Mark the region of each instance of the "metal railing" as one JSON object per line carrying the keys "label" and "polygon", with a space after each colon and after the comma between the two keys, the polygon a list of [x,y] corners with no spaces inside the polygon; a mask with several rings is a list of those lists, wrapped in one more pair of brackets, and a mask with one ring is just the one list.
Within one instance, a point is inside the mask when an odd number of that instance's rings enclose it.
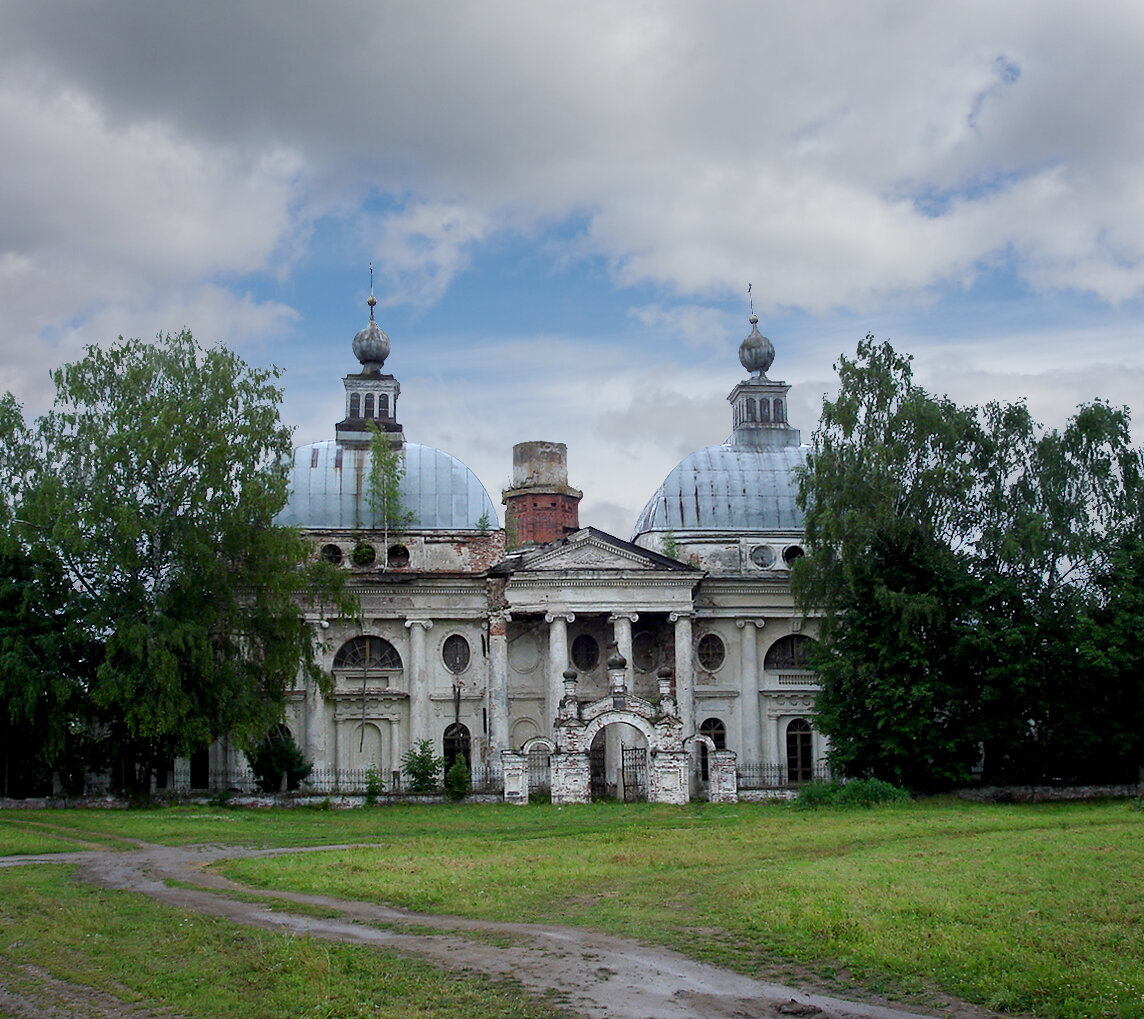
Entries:
{"label": "metal railing", "polygon": [[797,772],[792,776],[786,764],[764,763],[739,764],[738,771],[738,786],[742,789],[780,788],[800,785],[810,781],[828,781],[831,777],[828,767],[822,763],[817,765],[808,771]]}

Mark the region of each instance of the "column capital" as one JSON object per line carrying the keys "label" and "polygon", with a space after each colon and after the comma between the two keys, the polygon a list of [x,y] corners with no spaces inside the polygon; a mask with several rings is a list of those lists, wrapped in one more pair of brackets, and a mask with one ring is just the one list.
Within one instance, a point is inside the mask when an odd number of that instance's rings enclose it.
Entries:
{"label": "column capital", "polygon": [[490,610],[488,613],[488,621],[492,623],[496,622],[505,623],[512,621],[512,615],[511,611],[505,610]]}
{"label": "column capital", "polygon": [[420,619],[408,619],[404,621],[404,626],[412,631],[413,627],[418,626],[427,631],[432,628],[434,624],[432,620]]}
{"label": "column capital", "polygon": [[559,612],[546,612],[544,617],[545,621],[550,624],[558,620],[562,620],[568,623],[572,623],[576,618],[574,613],[568,612]]}
{"label": "column capital", "polygon": [[682,620],[691,621],[694,617],[694,613],[690,610],[683,611],[674,611],[669,614],[669,621],[674,624]]}
{"label": "column capital", "polygon": [[639,619],[639,613],[635,612],[616,612],[609,615],[608,620],[609,623],[614,623],[621,620],[627,620],[635,624]]}
{"label": "column capital", "polygon": [[765,619],[757,618],[755,619],[736,619],[735,623],[738,628],[743,629],[749,624],[753,624],[757,630],[765,628]]}

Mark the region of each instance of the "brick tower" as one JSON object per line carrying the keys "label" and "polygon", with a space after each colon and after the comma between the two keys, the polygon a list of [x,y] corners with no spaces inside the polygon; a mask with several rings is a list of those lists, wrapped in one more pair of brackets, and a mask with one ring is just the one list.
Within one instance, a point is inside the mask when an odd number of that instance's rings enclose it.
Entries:
{"label": "brick tower", "polygon": [[558,540],[579,529],[578,508],[583,493],[569,486],[567,478],[567,446],[562,442],[530,441],[514,444],[512,486],[502,491],[502,501],[506,507],[505,523],[510,545],[543,544]]}

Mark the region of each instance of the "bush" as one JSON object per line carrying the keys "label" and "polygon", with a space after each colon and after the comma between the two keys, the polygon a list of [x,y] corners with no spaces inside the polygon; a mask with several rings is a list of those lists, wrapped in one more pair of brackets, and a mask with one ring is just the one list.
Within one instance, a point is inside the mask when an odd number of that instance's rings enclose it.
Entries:
{"label": "bush", "polygon": [[421,739],[402,756],[403,769],[409,781],[410,792],[434,792],[437,788],[439,775],[444,763],[444,759],[436,755],[433,742],[429,739]]}
{"label": "bush", "polygon": [[300,784],[311,772],[312,766],[284,726],[276,726],[254,747],[246,752],[259,789],[267,794],[281,791],[284,780],[286,789],[296,790]]}
{"label": "bush", "polygon": [[376,802],[379,796],[384,792],[385,786],[375,763],[371,762],[366,772],[365,803],[372,807]]}
{"label": "bush", "polygon": [[845,783],[838,781],[819,781],[808,783],[800,788],[796,803],[799,808],[810,809],[821,807],[868,808],[881,804],[911,802],[911,797],[908,790],[879,779],[874,778],[849,781]]}
{"label": "bush", "polygon": [[470,790],[470,772],[463,756],[457,755],[445,776],[445,790],[450,799],[458,801],[464,798]]}

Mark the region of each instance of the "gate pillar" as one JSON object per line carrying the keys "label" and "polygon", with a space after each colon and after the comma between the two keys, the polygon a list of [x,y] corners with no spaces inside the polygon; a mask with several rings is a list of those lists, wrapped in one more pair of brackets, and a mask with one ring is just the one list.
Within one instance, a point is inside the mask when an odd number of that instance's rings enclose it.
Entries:
{"label": "gate pillar", "polygon": [[551,796],[553,804],[590,803],[590,774],[589,759],[587,751],[575,752],[566,752],[559,751],[550,756]]}

